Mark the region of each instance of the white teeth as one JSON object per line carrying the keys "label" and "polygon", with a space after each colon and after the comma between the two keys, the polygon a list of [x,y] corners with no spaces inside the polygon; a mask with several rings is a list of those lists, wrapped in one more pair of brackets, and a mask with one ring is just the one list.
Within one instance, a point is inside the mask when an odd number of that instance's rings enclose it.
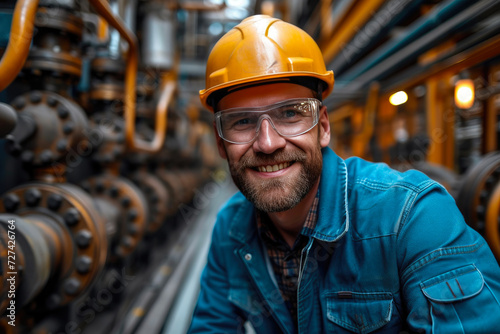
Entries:
{"label": "white teeth", "polygon": [[258,171],[261,172],[273,172],[278,171],[282,169],[286,168],[290,166],[290,163],[288,162],[284,163],[282,163],[274,165],[260,166],[258,167]]}

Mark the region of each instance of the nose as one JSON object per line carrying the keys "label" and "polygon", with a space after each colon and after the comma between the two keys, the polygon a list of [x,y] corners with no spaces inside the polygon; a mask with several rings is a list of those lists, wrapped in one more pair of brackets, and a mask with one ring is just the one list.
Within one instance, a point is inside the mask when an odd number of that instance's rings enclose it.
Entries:
{"label": "nose", "polygon": [[263,119],[260,125],[260,128],[256,139],[253,144],[253,149],[257,152],[261,152],[266,154],[270,154],[279,149],[285,147],[286,143],[286,139],[277,133],[273,127],[268,119]]}

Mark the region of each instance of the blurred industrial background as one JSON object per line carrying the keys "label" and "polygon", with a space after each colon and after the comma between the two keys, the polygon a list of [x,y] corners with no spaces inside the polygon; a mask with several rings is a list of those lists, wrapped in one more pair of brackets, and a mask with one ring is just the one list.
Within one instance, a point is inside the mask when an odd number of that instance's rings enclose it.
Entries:
{"label": "blurred industrial background", "polygon": [[0,333],[185,333],[198,292],[198,282],[217,209],[236,191],[215,146],[211,113],[201,107],[197,91],[204,88],[205,62],[212,47],[219,38],[247,16],[266,13],[297,25],[313,36],[322,49],[327,67],[335,72],[335,89],[326,102],[332,128],[331,146],[343,159],[352,155],[386,163],[399,170],[418,169],[444,185],[454,197],[468,224],[482,234],[500,261],[500,159],[499,146],[500,76],[500,1],[491,0],[108,0],[2,0],[0,7],[0,279]]}

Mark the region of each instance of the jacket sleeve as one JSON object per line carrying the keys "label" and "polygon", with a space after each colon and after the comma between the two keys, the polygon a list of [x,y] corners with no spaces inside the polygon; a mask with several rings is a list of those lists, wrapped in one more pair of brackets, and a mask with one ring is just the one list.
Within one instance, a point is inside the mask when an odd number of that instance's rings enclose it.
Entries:
{"label": "jacket sleeve", "polygon": [[452,197],[440,186],[431,182],[428,187],[407,201],[414,201],[402,224],[398,238],[398,261],[401,278],[401,289],[407,313],[406,321],[411,331],[431,333],[489,333],[498,332],[500,324],[500,268],[485,240],[466,224]]}
{"label": "jacket sleeve", "polygon": [[243,318],[239,315],[237,310],[234,306],[228,299],[228,290],[229,288],[227,270],[227,254],[224,254],[223,246],[224,244],[223,229],[217,221],[213,234],[212,240],[208,255],[206,266],[202,274],[200,283],[201,289],[188,333],[243,333]]}

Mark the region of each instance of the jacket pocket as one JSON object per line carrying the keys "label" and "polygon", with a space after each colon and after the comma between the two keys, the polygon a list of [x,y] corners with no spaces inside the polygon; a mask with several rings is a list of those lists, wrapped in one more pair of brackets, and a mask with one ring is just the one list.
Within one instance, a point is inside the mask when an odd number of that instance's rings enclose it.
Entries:
{"label": "jacket pocket", "polygon": [[481,274],[474,265],[468,265],[434,277],[425,281],[420,284],[423,293],[431,302],[442,303],[451,303],[464,300],[471,298],[480,293],[484,286],[484,280]]}
{"label": "jacket pocket", "polygon": [[393,303],[393,297],[391,293],[384,292],[364,293],[345,291],[340,291],[326,294],[327,310],[327,318],[333,323],[343,328],[356,333],[370,333],[382,327],[390,322],[392,313]]}
{"label": "jacket pocket", "polygon": [[473,265],[468,265],[444,273],[422,282],[420,286],[423,293],[430,305],[430,315],[434,332],[439,333],[497,332],[500,319],[498,300],[492,294],[489,288],[486,287],[484,279],[480,271]]}

